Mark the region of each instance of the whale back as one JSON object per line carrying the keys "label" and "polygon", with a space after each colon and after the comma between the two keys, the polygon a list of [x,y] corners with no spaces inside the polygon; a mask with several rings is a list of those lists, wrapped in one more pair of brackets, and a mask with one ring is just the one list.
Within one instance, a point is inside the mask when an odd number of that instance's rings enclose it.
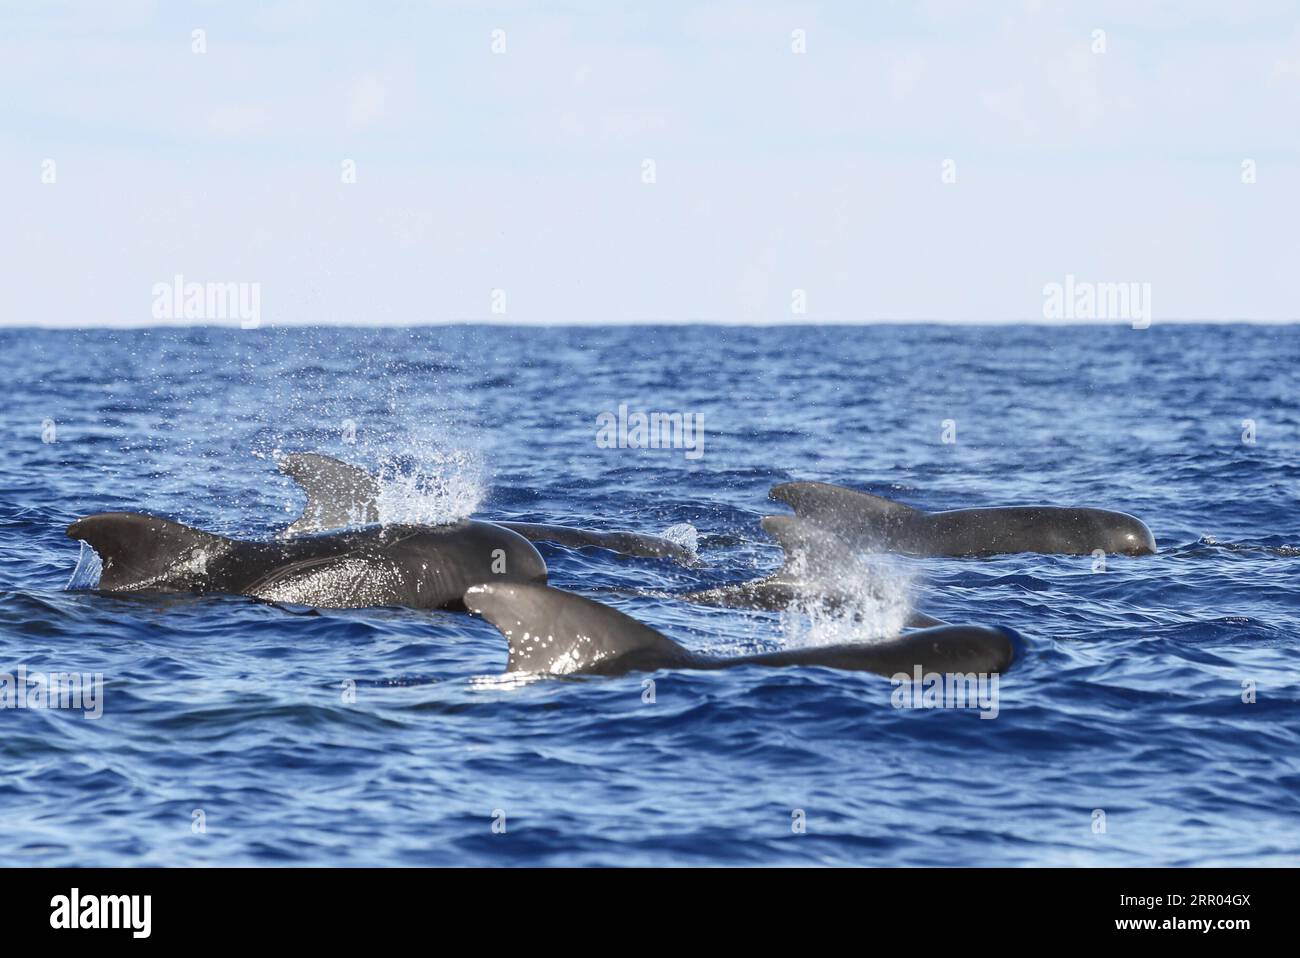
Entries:
{"label": "whale back", "polygon": [[664,537],[625,531],[584,530],[572,527],[528,522],[501,521],[496,523],[517,533],[534,542],[550,542],[576,549],[590,547],[602,548],[628,556],[652,558],[669,558],[684,566],[697,566],[701,563],[694,552]]}
{"label": "whale back", "polygon": [[99,588],[112,592],[222,592],[252,596],[263,600],[335,608],[398,606],[414,608],[462,608],[462,595],[471,584],[484,581],[544,583],[547,577],[545,562],[530,541],[494,524],[467,520],[442,526],[378,526],[270,541],[239,541],[211,534],[159,517],[129,513],[108,513],[81,519],[67,528],[68,537],[86,542],[102,560]]}
{"label": "whale back", "polygon": [[858,543],[865,540],[881,547],[887,547],[906,537],[910,528],[926,514],[899,502],[824,482],[785,482],[769,490],[769,498],[790,504],[798,518],[815,524]]}
{"label": "whale back", "polygon": [[463,595],[466,608],[486,619],[506,637],[509,653],[507,672],[612,674],[685,665],[693,659],[687,650],[664,635],[613,608],[571,593],[543,585],[493,583],[473,586]]}
{"label": "whale back", "polygon": [[1109,554],[1145,555],[1156,552],[1155,540],[1149,528],[1140,520],[1128,514],[1101,509],[1047,506],[1006,506],[945,511],[931,514],[926,521],[926,549],[927,553],[958,556],[1034,552],[1046,554],[1087,555],[1098,551]]}
{"label": "whale back", "polygon": [[918,669],[923,673],[999,673],[1006,670],[1023,651],[1023,641],[1018,634],[1008,629],[967,624],[943,624],[907,633],[887,642],[859,642],[781,650],[732,660],[730,664],[755,664],[773,667],[788,666],[820,666],[839,669],[870,672],[890,677],[903,673],[912,674]]}
{"label": "whale back", "polygon": [[1023,640],[1011,630],[974,625],[941,625],[901,635],[892,640],[794,648],[753,655],[719,657],[692,653],[671,639],[619,611],[589,599],[546,586],[509,584],[471,586],[464,596],[465,607],[489,620],[506,638],[509,648],[508,672],[615,675],[666,668],[715,669],[752,665],[770,667],[817,666],[892,676],[905,672],[991,673],[1004,671],[1023,651]]}
{"label": "whale back", "polygon": [[90,516],[72,523],[65,532],[69,538],[84,542],[94,549],[103,564],[98,587],[108,591],[207,591],[211,586],[212,574],[238,545],[234,540],[192,528],[164,518],[135,513],[115,512]]}
{"label": "whale back", "polygon": [[770,497],[790,504],[798,518],[832,531],[855,545],[919,555],[969,556],[1031,552],[1046,554],[1088,554],[1096,552],[1142,555],[1154,553],[1157,545],[1149,528],[1134,515],[1096,508],[1049,506],[1009,506],[960,509],[929,513],[874,495],[819,482],[790,482],[772,488]]}

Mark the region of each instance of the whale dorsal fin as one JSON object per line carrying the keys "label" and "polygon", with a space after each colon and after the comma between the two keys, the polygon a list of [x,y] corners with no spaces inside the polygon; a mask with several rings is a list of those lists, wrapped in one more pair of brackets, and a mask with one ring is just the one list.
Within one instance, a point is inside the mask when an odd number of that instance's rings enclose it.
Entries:
{"label": "whale dorsal fin", "polygon": [[201,591],[206,588],[208,563],[231,549],[236,543],[228,538],[201,531],[167,519],[135,513],[116,512],[94,515],[74,522],[66,530],[67,537],[85,542],[93,548],[102,562],[99,588],[109,591]]}
{"label": "whale dorsal fin", "polygon": [[798,580],[843,574],[846,562],[851,558],[851,549],[846,543],[827,528],[804,520],[797,516],[775,515],[763,517],[761,527],[778,542],[785,555],[784,564],[775,576],[783,579]]}
{"label": "whale dorsal fin", "polygon": [[296,453],[283,456],[278,463],[280,471],[294,480],[306,493],[308,500],[302,516],[289,526],[282,534],[286,537],[355,525],[378,522],[379,483],[365,470],[325,455],[314,453]]}
{"label": "whale dorsal fin", "polygon": [[589,599],[547,586],[499,583],[473,586],[463,595],[466,608],[484,617],[506,637],[509,650],[508,672],[531,672],[556,674],[622,672],[639,666],[650,669],[678,664],[690,658],[688,651],[671,639],[615,609]]}
{"label": "whale dorsal fin", "polygon": [[899,526],[925,514],[921,511],[889,499],[827,483],[799,481],[780,484],[769,490],[769,498],[788,503],[799,517],[833,529],[860,531],[870,528],[889,528]]}

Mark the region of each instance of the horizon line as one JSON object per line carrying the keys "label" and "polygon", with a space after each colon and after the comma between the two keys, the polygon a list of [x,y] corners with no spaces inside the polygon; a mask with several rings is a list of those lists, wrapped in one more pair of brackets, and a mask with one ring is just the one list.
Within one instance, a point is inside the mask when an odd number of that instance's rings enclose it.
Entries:
{"label": "horizon line", "polygon": [[1062,321],[1038,319],[949,320],[928,318],[914,319],[775,321],[736,321],[709,319],[652,319],[605,322],[591,321],[517,321],[482,319],[465,319],[434,321],[359,323],[331,322],[260,323],[252,327],[244,327],[238,322],[178,322],[106,323],[94,325],[56,325],[44,323],[8,323],[0,320],[0,330],[78,331],[110,331],[192,329],[233,330],[243,332],[256,332],[263,329],[390,329],[476,327],[511,329],[546,328],[695,327],[738,328],[799,328],[893,326],[1099,328],[1133,328],[1137,331],[1160,325],[1195,326],[1287,326],[1300,324],[1300,318],[1170,318],[1148,321],[1143,327],[1134,327],[1132,320],[1082,320]]}

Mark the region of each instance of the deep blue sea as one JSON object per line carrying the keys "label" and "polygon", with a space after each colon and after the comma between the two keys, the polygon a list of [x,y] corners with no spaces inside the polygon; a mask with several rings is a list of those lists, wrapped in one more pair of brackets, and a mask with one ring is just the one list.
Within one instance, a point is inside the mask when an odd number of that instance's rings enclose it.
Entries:
{"label": "deep blue sea", "polygon": [[[102,716],[31,707],[0,710],[0,839],[6,865],[1297,865],[1300,857],[1300,327],[1154,325],[1150,328],[988,326],[297,329],[0,330],[0,671],[103,673]],[[773,483],[802,478],[846,484],[928,509],[1035,503],[1098,506],[1137,514],[1155,531],[1159,555],[1139,558],[1038,556],[888,560],[877,570],[902,599],[942,618],[1014,627],[1029,650],[1002,678],[996,720],[969,709],[895,709],[888,678],[820,669],[743,669],[504,683],[505,641],[488,623],[463,614],[392,609],[321,611],[227,596],[121,597],[67,588],[79,551],[63,530],[76,517],[111,509],[156,513],[230,536],[274,537],[305,501],[274,461],[290,451],[320,451],[395,474],[389,517],[432,522],[466,514],[658,533],[687,523],[697,534],[701,568],[541,544],[554,584],[610,603],[694,648],[732,652],[873,636],[891,612],[854,620],[690,606],[672,594],[763,574],[781,563],[758,521],[785,508],[766,497]],[[703,415],[704,452],[598,447],[597,416],[618,408]]]}

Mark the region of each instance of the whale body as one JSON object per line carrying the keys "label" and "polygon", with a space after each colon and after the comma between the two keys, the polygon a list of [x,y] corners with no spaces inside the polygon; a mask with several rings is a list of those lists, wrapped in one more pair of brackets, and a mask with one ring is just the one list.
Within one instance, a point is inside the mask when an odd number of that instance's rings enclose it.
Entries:
{"label": "whale body", "polygon": [[919,556],[972,556],[1025,552],[1049,554],[1085,555],[1100,551],[1110,554],[1145,555],[1156,552],[1155,538],[1143,521],[1125,513],[1092,508],[1047,506],[1018,506],[964,509],[927,513],[885,498],[839,486],[817,482],[790,482],[773,487],[768,495],[791,506],[798,517],[827,529],[860,547]]}
{"label": "whale body", "polygon": [[164,518],[119,511],[91,516],[70,524],[67,537],[87,543],[102,560],[99,589],[109,592],[217,592],[252,596],[263,600],[335,608],[402,606],[421,609],[463,609],[463,594],[473,584],[487,582],[545,583],[546,565],[534,546],[520,535],[494,524],[467,520],[442,526],[383,526],[273,541],[242,541],[204,532]]}
{"label": "whale body", "polygon": [[585,674],[610,676],[663,669],[717,669],[742,666],[786,667],[818,666],[893,676],[920,668],[923,673],[996,673],[1008,668],[1023,648],[1023,640],[1011,630],[974,625],[943,625],[904,634],[891,641],[806,647],[744,656],[725,657],[696,653],[615,608],[545,585],[492,583],[471,587],[464,596],[465,608],[489,621],[508,640],[508,671],[557,675]]}

